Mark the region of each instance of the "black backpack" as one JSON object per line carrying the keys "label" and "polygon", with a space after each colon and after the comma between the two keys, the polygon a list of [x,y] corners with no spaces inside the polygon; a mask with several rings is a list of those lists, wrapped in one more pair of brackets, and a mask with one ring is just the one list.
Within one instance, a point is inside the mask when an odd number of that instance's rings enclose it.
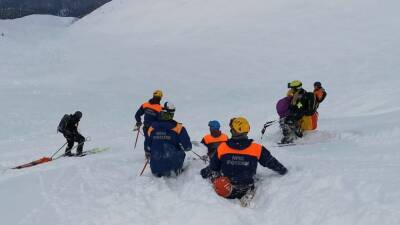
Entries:
{"label": "black backpack", "polygon": [[316,112],[317,108],[317,101],[315,96],[313,92],[307,92],[303,94],[304,108],[304,112],[306,116],[311,116]]}
{"label": "black backpack", "polygon": [[61,133],[64,133],[65,129],[67,126],[68,122],[70,118],[70,115],[66,114],[65,114],[62,118],[57,128],[57,131]]}

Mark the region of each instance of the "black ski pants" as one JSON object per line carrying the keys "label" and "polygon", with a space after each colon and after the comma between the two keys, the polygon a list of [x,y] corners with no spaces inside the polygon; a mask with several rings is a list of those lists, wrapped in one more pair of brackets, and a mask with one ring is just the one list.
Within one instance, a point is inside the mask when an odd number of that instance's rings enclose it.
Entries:
{"label": "black ski pants", "polygon": [[73,148],[75,142],[79,143],[78,144],[77,150],[77,154],[81,154],[83,150],[83,146],[85,141],[85,138],[80,134],[76,132],[77,133],[65,134],[64,135],[68,143],[67,147],[65,151],[66,154],[71,153],[71,149]]}

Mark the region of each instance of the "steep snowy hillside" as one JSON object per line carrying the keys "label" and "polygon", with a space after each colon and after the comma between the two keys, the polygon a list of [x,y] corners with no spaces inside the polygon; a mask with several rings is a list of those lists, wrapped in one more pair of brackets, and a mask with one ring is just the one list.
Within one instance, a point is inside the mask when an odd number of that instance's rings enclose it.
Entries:
{"label": "steep snowy hillside", "polygon": [[[61,116],[79,109],[84,113],[80,126],[81,133],[93,139],[84,148],[111,147],[109,151],[81,158],[62,158],[56,161],[23,170],[6,170],[0,177],[0,210],[1,224],[13,225],[96,224],[118,225],[135,224],[218,224],[353,225],[400,224],[400,154],[397,147],[400,142],[400,103],[397,99],[400,93],[400,42],[399,1],[360,0],[335,1],[301,0],[297,1],[281,0],[217,0],[213,1],[185,0],[160,1],[114,0],[80,21],[44,16],[34,16],[12,21],[0,21],[0,71],[0,100],[3,112],[0,118],[0,165],[7,168],[50,155],[64,143],[63,136],[55,132]],[[251,124],[250,136],[259,141],[263,122],[276,118],[275,103],[286,91],[287,82],[294,79],[302,79],[305,89],[311,89],[313,81],[320,80],[328,91],[328,98],[319,108],[320,116],[318,131],[308,133],[296,146],[280,148],[274,147],[280,138],[277,125],[270,127],[261,141],[290,171],[282,177],[260,166],[258,170],[258,191],[251,208],[241,208],[237,202],[223,199],[215,194],[209,182],[202,179],[199,173],[204,164],[189,152],[185,163],[186,171],[179,178],[157,179],[147,169],[142,177],[138,175],[144,164],[142,136],[134,152],[133,116],[139,105],[148,99],[154,89],[163,89],[166,101],[173,101],[177,108],[176,119],[184,124],[193,140],[199,140],[208,131],[207,122],[213,119],[221,120],[225,132],[229,133],[228,122],[231,117],[240,115],[248,118]],[[194,151],[204,154],[206,150],[195,146]]]}

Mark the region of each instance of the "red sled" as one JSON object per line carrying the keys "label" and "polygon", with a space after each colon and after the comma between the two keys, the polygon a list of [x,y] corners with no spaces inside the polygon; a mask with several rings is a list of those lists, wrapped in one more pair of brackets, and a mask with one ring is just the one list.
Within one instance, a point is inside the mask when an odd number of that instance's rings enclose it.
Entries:
{"label": "red sled", "polygon": [[40,164],[42,164],[47,162],[52,161],[52,158],[47,157],[43,157],[40,159],[36,160],[29,163],[24,164],[19,166],[14,167],[11,169],[20,169],[34,166]]}

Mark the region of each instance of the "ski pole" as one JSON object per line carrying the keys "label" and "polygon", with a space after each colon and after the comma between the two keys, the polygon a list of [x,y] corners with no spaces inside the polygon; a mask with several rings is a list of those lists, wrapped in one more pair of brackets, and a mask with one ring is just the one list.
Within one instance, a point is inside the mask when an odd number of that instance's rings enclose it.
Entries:
{"label": "ski pole", "polygon": [[[90,142],[91,140],[91,136],[90,138],[89,136],[85,138],[85,142],[84,140],[83,142],[76,145],[72,148],[69,150],[71,151],[75,149],[81,145],[82,145],[86,142]],[[53,158],[55,155],[54,153],[53,156],[50,158],[53,160],[55,160],[64,156],[64,154],[61,155],[53,159]],[[58,149],[57,153],[59,151]],[[65,147],[65,144],[64,145]]]}
{"label": "ski pole", "polygon": [[194,154],[200,159],[206,163],[208,161],[205,159],[197,153],[192,150],[189,150]]}
{"label": "ski pole", "polygon": [[201,156],[199,154],[192,150],[190,150],[190,151],[201,159]]}
{"label": "ski pole", "polygon": [[140,174],[141,177],[146,168],[149,161],[149,159],[146,159],[145,164]]}
{"label": "ski pole", "polygon": [[137,143],[140,131],[141,124],[137,129],[137,133],[135,142],[134,147],[135,150]]}
{"label": "ski pole", "polygon": [[276,121],[277,123],[277,120],[273,120],[271,121],[267,121],[264,125],[262,130],[261,131],[261,139],[262,139],[267,127],[268,127],[275,123]]}
{"label": "ski pole", "polygon": [[50,157],[52,159],[64,146],[69,142],[65,142],[54,154]]}

